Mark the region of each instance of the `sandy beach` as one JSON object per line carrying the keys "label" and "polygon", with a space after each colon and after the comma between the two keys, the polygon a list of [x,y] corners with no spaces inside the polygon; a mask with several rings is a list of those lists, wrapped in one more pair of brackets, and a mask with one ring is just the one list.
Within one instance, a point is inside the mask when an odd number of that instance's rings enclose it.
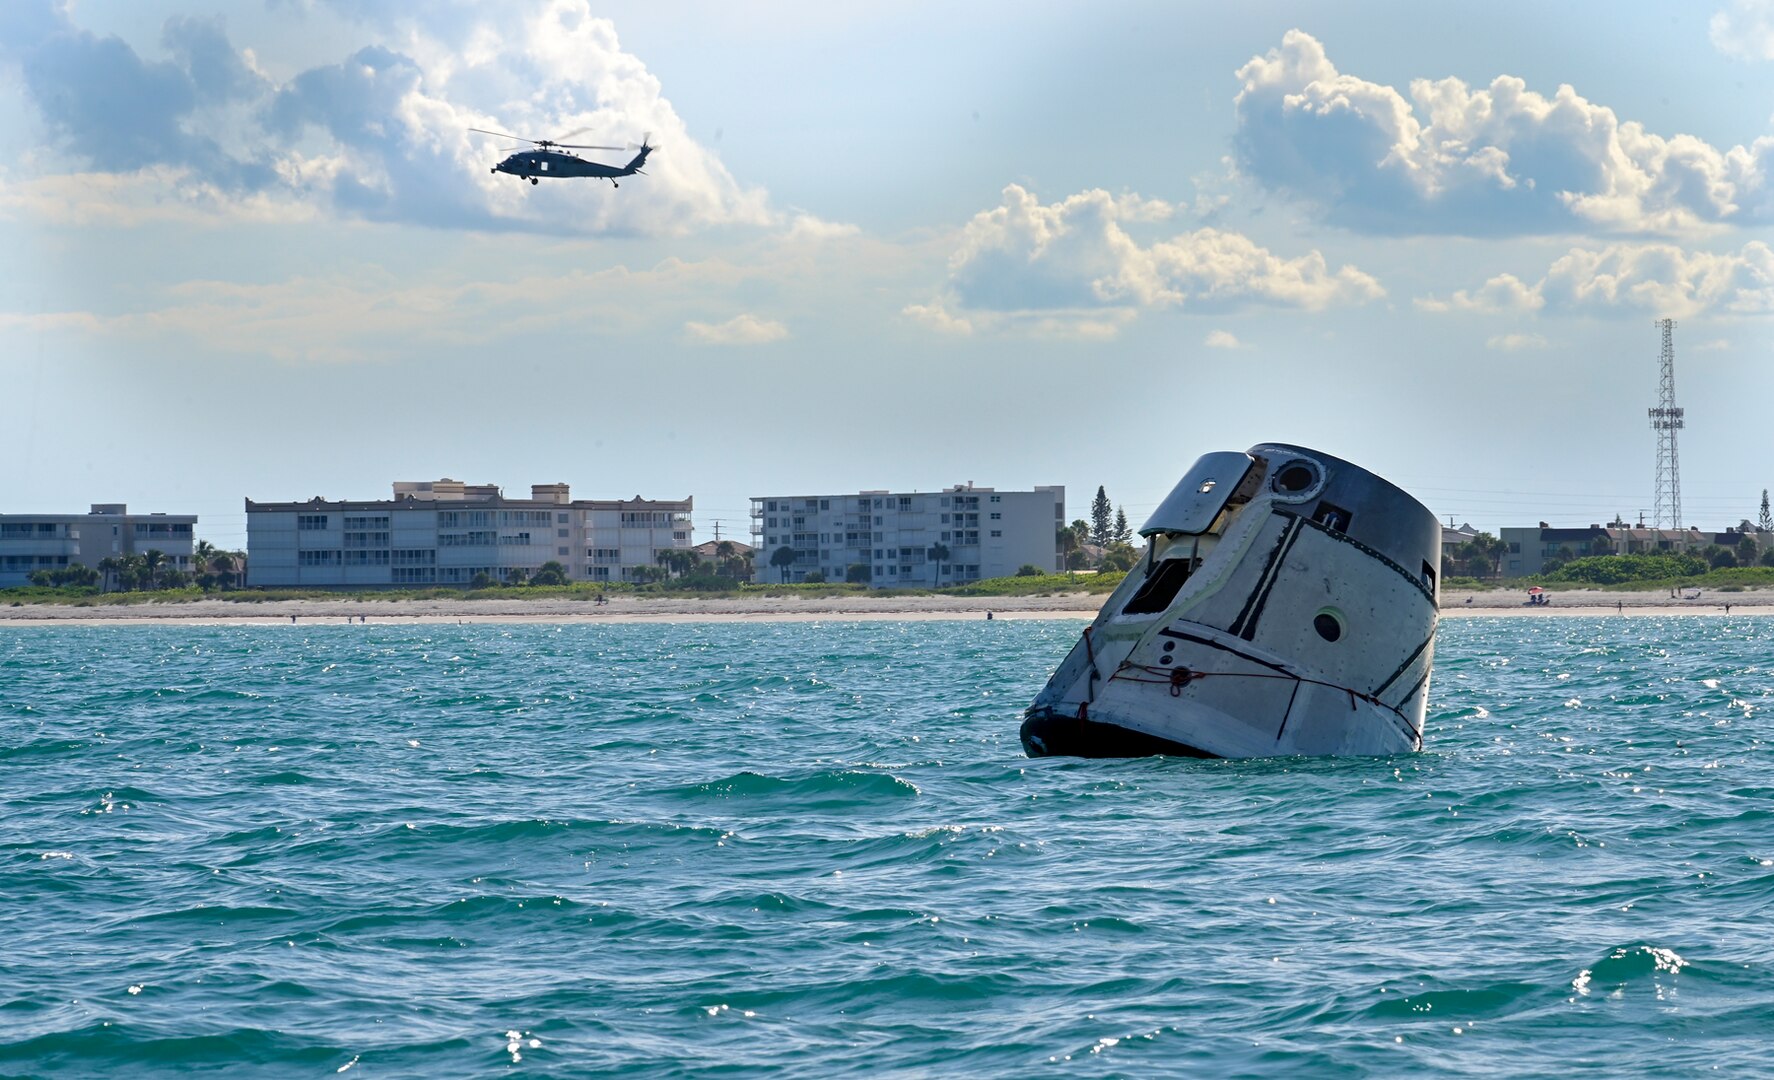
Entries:
{"label": "sandy beach", "polygon": [[[207,625],[293,625],[325,623],[590,622],[864,621],[873,620],[984,619],[989,611],[995,618],[1093,618],[1106,597],[1081,593],[1023,597],[887,596],[706,598],[614,597],[604,606],[578,600],[383,600],[353,598],[248,602],[213,599],[188,602],[82,606],[37,604],[0,608],[0,626],[43,625],[118,625],[174,622]],[[1528,607],[1521,591],[1453,592],[1442,597],[1443,616],[1672,615],[1774,614],[1774,590],[1704,592],[1697,599],[1673,599],[1667,591],[1615,592],[1576,590],[1552,593],[1549,605]]]}

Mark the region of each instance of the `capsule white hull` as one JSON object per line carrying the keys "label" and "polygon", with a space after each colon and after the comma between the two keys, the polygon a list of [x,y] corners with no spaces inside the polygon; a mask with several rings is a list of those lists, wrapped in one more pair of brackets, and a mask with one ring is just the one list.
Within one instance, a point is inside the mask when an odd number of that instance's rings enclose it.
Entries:
{"label": "capsule white hull", "polygon": [[1420,748],[1438,612],[1434,560],[1439,555],[1439,527],[1426,509],[1389,483],[1335,458],[1283,444],[1264,444],[1243,455],[1208,455],[1177,489],[1200,489],[1178,508],[1176,494],[1142,531],[1153,544],[1147,561],[1122,584],[1029,710],[1021,734],[1030,755],[1117,756],[1152,752],[1235,758],[1289,755],[1390,755]]}

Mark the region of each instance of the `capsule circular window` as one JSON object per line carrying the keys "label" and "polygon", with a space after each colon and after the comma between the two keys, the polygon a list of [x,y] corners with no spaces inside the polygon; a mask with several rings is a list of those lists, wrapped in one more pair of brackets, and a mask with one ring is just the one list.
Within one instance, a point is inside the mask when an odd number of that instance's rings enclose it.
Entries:
{"label": "capsule circular window", "polygon": [[1322,475],[1318,467],[1312,462],[1296,459],[1287,462],[1275,472],[1271,487],[1278,495],[1288,499],[1302,498],[1319,484]]}
{"label": "capsule circular window", "polygon": [[1341,612],[1333,608],[1321,609],[1314,617],[1313,626],[1318,635],[1328,642],[1338,642],[1345,632],[1344,618]]}

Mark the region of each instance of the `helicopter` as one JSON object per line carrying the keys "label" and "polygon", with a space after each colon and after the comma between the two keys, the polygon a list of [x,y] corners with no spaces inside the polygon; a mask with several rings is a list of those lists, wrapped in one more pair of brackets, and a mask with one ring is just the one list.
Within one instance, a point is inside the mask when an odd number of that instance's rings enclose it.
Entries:
{"label": "helicopter", "polygon": [[[470,127],[470,131],[533,144],[535,149],[518,150],[491,168],[492,173],[502,172],[528,179],[532,185],[538,184],[541,177],[610,179],[614,187],[620,187],[617,178],[639,174],[653,148],[645,135],[636,155],[622,167],[589,161],[572,152],[579,149],[596,150],[622,150],[624,147],[572,144],[546,139],[531,139]],[[579,132],[573,132],[561,138],[571,137]]]}

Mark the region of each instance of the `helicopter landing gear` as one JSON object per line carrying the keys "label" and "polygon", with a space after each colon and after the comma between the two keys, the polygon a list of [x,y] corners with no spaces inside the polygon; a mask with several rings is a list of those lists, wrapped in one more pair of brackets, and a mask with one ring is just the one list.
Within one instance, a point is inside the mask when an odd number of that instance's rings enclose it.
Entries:
{"label": "helicopter landing gear", "polygon": [[536,185],[539,183],[539,179],[536,177],[530,177],[529,180],[532,185]]}
{"label": "helicopter landing gear", "polygon": [[612,183],[614,188],[619,188],[619,183],[613,180]]}

